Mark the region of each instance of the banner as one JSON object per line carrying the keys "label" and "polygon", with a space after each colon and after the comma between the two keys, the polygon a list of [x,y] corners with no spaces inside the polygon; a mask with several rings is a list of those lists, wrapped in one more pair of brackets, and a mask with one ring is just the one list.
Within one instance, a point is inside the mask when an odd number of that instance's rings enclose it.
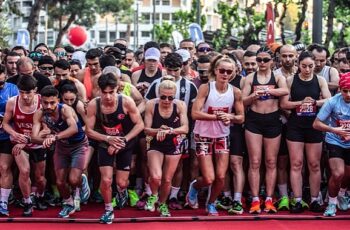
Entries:
{"label": "banner", "polygon": [[17,36],[16,45],[18,46],[22,46],[26,48],[27,50],[29,47],[30,41],[30,37],[29,33],[27,29],[18,29],[17,32]]}
{"label": "banner", "polygon": [[266,16],[267,32],[267,36],[266,41],[267,45],[268,45],[275,42],[274,25],[274,17],[275,17],[272,3],[270,1],[268,4],[267,2]]}
{"label": "banner", "polygon": [[173,31],[172,34],[173,41],[176,48],[177,49],[179,49],[180,43],[183,39],[183,35],[178,31]]}
{"label": "banner", "polygon": [[202,30],[200,26],[196,23],[191,23],[189,26],[189,33],[192,41],[195,42],[196,47],[199,43],[204,41],[204,38]]}

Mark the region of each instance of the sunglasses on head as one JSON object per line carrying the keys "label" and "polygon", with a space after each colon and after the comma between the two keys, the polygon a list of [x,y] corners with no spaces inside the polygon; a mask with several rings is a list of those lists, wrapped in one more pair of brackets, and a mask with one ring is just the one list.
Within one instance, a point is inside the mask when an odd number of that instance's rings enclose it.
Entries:
{"label": "sunglasses on head", "polygon": [[209,52],[213,50],[209,47],[200,47],[199,49],[198,47],[198,52]]}
{"label": "sunglasses on head", "polygon": [[161,100],[165,100],[168,99],[170,101],[174,100],[174,96],[169,96],[161,95],[160,98]]}
{"label": "sunglasses on head", "polygon": [[256,60],[258,63],[265,62],[263,63],[267,63],[273,59],[269,58],[265,58],[257,57]]}
{"label": "sunglasses on head", "polygon": [[218,70],[220,74],[224,74],[227,73],[225,74],[231,75],[233,72],[233,70],[220,68],[219,70],[218,68]]}

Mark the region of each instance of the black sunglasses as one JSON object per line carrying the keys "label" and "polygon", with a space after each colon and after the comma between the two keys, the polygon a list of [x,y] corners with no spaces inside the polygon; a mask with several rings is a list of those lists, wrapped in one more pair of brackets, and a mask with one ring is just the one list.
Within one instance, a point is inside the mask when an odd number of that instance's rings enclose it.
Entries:
{"label": "black sunglasses", "polygon": [[225,69],[222,68],[218,69],[218,70],[220,74],[223,74],[228,73],[226,74],[231,75],[233,72],[233,70]]}
{"label": "black sunglasses", "polygon": [[209,52],[213,50],[209,47],[200,47],[199,49],[198,47],[198,52]]}
{"label": "black sunglasses", "polygon": [[39,69],[44,71],[51,70],[49,71],[53,70],[53,67],[39,67]]}
{"label": "black sunglasses", "polygon": [[197,71],[200,75],[204,75],[204,74],[208,73],[208,70],[197,69]]}
{"label": "black sunglasses", "polygon": [[271,61],[273,59],[269,58],[265,58],[257,57],[256,60],[258,63],[265,62],[263,63],[267,63]]}
{"label": "black sunglasses", "polygon": [[168,99],[169,101],[173,101],[174,100],[174,96],[169,96],[161,95],[160,98],[162,100],[164,100]]}

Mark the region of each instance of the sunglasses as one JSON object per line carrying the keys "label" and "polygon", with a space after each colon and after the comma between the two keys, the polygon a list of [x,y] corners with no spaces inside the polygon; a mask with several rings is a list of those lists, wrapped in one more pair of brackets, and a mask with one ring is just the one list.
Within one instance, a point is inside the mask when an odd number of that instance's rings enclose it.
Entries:
{"label": "sunglasses", "polygon": [[54,69],[53,67],[39,67],[40,70],[47,71],[49,70],[50,71]]}
{"label": "sunglasses", "polygon": [[350,91],[349,89],[342,89],[341,91],[346,94],[348,94]]}
{"label": "sunglasses", "polygon": [[55,55],[58,57],[62,57],[66,56],[66,52],[62,52],[64,51],[60,52],[55,52]]}
{"label": "sunglasses", "polygon": [[173,101],[174,100],[174,96],[169,96],[161,95],[160,98],[162,100],[164,100],[168,99],[169,101]]}
{"label": "sunglasses", "polygon": [[180,68],[167,68],[166,66],[166,70],[170,72],[176,72],[180,70]]}
{"label": "sunglasses", "polygon": [[198,52],[209,52],[213,50],[209,47],[200,47],[199,49],[198,47]]}
{"label": "sunglasses", "polygon": [[203,69],[197,69],[197,72],[201,75],[203,75],[209,72],[207,71],[209,70],[205,69],[201,70]]}
{"label": "sunglasses", "polygon": [[218,68],[219,73],[221,74],[225,74],[225,73],[229,75],[231,75],[233,72],[233,70],[225,69],[220,68],[219,70]]}
{"label": "sunglasses", "polygon": [[267,63],[271,61],[273,59],[269,58],[265,58],[257,57],[256,60],[258,63],[265,62],[263,63]]}
{"label": "sunglasses", "polygon": [[30,52],[28,56],[30,57],[28,58],[41,58],[43,55],[39,52],[32,52],[31,53]]}

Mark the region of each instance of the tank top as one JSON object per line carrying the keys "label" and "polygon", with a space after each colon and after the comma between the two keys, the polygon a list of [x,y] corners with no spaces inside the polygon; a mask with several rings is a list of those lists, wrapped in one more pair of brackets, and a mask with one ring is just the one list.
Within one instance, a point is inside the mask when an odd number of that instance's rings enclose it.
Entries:
{"label": "tank top", "polygon": [[[124,112],[123,107],[123,99],[122,95],[118,95],[118,102],[116,110],[112,113],[108,114],[103,114],[101,110],[101,99],[99,96],[96,100],[96,128],[100,133],[111,136],[125,136],[133,128],[134,124],[131,120],[129,115]],[[104,147],[107,147],[103,143],[99,143]]]}
{"label": "tank top", "polygon": [[[13,126],[15,131],[21,134],[23,134],[29,137],[31,136],[33,125],[33,118],[34,114],[37,110],[41,108],[41,102],[40,104],[41,99],[40,95],[35,95],[34,97],[35,109],[34,111],[27,113],[23,112],[20,107],[19,102],[19,96],[15,96],[15,102],[13,116],[12,121],[13,119]],[[42,147],[43,146],[36,144],[30,143],[26,145],[26,148],[33,149],[37,149]]]}
{"label": "tank top", "polygon": [[124,82],[124,87],[122,91],[123,94],[127,96],[131,96],[131,90],[132,92],[131,84],[128,82]]}
{"label": "tank top", "polygon": [[[214,82],[209,82],[209,93],[206,101],[203,107],[202,111],[211,114],[215,114],[220,111],[228,113],[231,113],[233,108],[234,100],[233,86],[229,84],[227,90],[223,93],[219,93],[215,87],[216,81],[212,81]],[[194,129],[194,133],[204,137],[214,138],[225,137],[230,134],[230,126],[225,126],[222,121],[202,120],[196,120]]]}
{"label": "tank top", "polygon": [[91,80],[91,75],[89,67],[86,67],[84,72],[84,76],[83,83],[85,87],[86,91],[87,99],[91,100],[92,98],[92,88],[93,88]]}
{"label": "tank top", "polygon": [[[251,92],[256,92],[254,91],[260,90],[273,89],[278,88],[278,86],[273,72],[271,72],[271,76],[269,81],[265,84],[260,84],[258,80],[257,72],[256,71],[253,77],[253,80],[251,88]],[[267,94],[259,97],[259,100],[278,99],[276,97],[272,95],[267,95]]]}
{"label": "tank top", "polygon": [[77,110],[77,105],[79,101],[79,100],[77,97],[75,101],[72,105],[72,109],[73,108],[78,118],[78,119],[82,126],[85,126],[85,123],[82,117],[78,111]]}
{"label": "tank top", "polygon": [[242,78],[242,76],[237,74],[234,79],[231,80],[230,83],[232,85],[239,89],[241,89],[240,83]]}
{"label": "tank top", "polygon": [[[154,108],[154,112],[152,124],[152,128],[156,129],[162,127],[160,126],[165,125],[172,128],[177,128],[181,126],[180,121],[180,119],[177,113],[177,107],[176,103],[173,103],[173,110],[171,115],[167,118],[162,117],[159,111],[159,105],[158,101],[157,101]],[[158,147],[163,146],[168,146],[166,145],[172,144],[177,145],[177,140],[176,135],[172,134],[168,135],[166,135],[165,140],[161,142],[157,141],[155,137],[150,141],[151,145],[157,145]]]}
{"label": "tank top", "polygon": [[[52,120],[54,119],[50,116],[46,114],[44,114],[43,119],[44,123],[47,124],[48,128],[56,134],[67,129],[68,125],[66,121],[62,118],[62,112],[63,104],[59,103],[61,104],[58,104],[58,112],[59,116],[57,120]],[[60,142],[68,144],[72,144],[80,142],[85,139],[85,133],[79,120],[76,123],[78,128],[78,132],[72,136],[68,138],[59,140]]]}
{"label": "tank top", "polygon": [[[291,86],[290,93],[290,101],[302,101],[306,97],[310,97],[314,99],[314,100],[318,100],[320,96],[321,90],[319,84],[318,79],[315,74],[312,79],[308,81],[304,81],[300,79],[298,74],[296,74],[293,79],[293,82]],[[294,121],[299,125],[306,127],[310,127],[312,124],[317,114],[318,110],[316,105],[312,104],[305,106],[299,106],[295,109],[293,109],[289,120]]]}
{"label": "tank top", "polygon": [[330,67],[325,65],[323,68],[317,75],[321,76],[328,82],[330,82],[331,78],[330,80]]}
{"label": "tank top", "polygon": [[150,84],[155,80],[161,78],[162,76],[162,72],[158,67],[156,74],[152,77],[148,77],[145,72],[145,69],[142,70],[139,78],[137,83],[146,82]]}

